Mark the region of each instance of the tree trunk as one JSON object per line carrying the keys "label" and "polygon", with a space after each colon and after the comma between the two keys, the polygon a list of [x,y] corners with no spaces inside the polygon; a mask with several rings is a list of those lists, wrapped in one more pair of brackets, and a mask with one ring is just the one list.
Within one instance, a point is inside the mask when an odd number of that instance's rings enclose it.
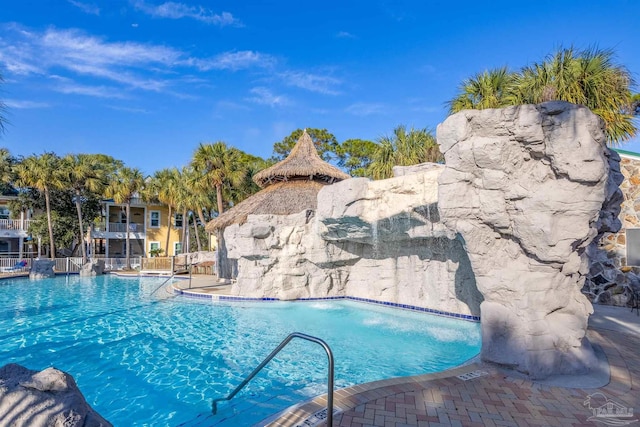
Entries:
{"label": "tree trunk", "polygon": [[171,229],[171,223],[172,217],[171,219],[172,213],[172,206],[168,204],[168,223],[167,232],[166,243],[165,256],[169,257],[169,248]]}
{"label": "tree trunk", "polygon": [[186,253],[187,249],[186,239],[188,223],[187,210],[187,208],[183,209],[182,218],[183,219],[182,224],[181,248],[181,253]]}
{"label": "tree trunk", "polygon": [[[204,216],[203,213],[204,208],[200,208],[199,210],[198,208],[198,216],[200,220],[205,228],[207,223]],[[207,232],[207,243],[206,245],[207,251],[211,251],[211,233]],[[210,217],[211,210],[212,209],[208,209],[209,215]]]}
{"label": "tree trunk", "polygon": [[126,240],[125,250],[126,254],[126,262],[125,266],[127,270],[131,269],[130,256],[130,238],[129,234],[130,216],[130,201],[127,201],[126,206],[126,232],[125,230]]}
{"label": "tree trunk", "polygon": [[199,234],[197,220],[197,218],[194,214],[193,217],[193,221],[194,229],[196,240],[198,252],[201,252],[202,250]]}
{"label": "tree trunk", "polygon": [[50,259],[55,259],[55,249],[53,231],[53,226],[51,217],[50,200],[49,190],[47,186],[44,189],[45,197],[45,201],[47,214],[48,226],[50,245]]}
{"label": "tree trunk", "polygon": [[216,187],[216,194],[218,210],[218,215],[222,214],[224,209],[223,210],[222,190],[222,184],[217,184]]}
{"label": "tree trunk", "polygon": [[75,201],[77,213],[78,216],[80,237],[79,239],[82,250],[81,249],[82,255],[82,264],[84,265],[87,261],[87,255],[84,232],[83,231],[83,226],[81,206],[81,192],[76,189],[76,199]]}

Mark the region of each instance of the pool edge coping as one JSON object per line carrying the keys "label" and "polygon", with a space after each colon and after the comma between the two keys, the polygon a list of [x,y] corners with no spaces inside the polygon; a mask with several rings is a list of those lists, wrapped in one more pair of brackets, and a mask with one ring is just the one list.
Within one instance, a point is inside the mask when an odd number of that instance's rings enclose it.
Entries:
{"label": "pool edge coping", "polygon": [[[334,391],[334,416],[347,411],[367,402],[386,397],[390,395],[414,390],[416,384],[425,383],[440,379],[454,377],[480,370],[487,370],[486,366],[474,361],[478,357],[475,356],[458,366],[439,372],[392,378],[357,384]],[[310,424],[304,423],[319,412],[327,409],[327,392],[307,400],[291,406],[261,421],[253,426],[276,427],[290,427],[322,425],[322,422]]]}
{"label": "pool edge coping", "polygon": [[217,295],[182,289],[172,285],[172,289],[175,294],[179,294],[188,297],[202,299],[209,299],[214,302],[224,301],[225,302],[297,302],[343,300],[347,300],[372,304],[375,305],[403,309],[416,312],[421,312],[438,316],[478,323],[480,322],[480,316],[477,316],[451,312],[405,304],[382,301],[366,298],[350,296],[340,296],[320,297],[300,298],[292,300],[281,300],[277,298],[266,297],[264,298],[259,298],[225,295]]}

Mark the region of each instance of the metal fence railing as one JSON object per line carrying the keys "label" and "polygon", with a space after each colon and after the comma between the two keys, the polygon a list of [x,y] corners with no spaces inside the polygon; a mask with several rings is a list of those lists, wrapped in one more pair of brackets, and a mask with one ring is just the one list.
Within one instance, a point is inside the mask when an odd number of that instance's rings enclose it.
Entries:
{"label": "metal fence railing", "polygon": [[55,258],[55,263],[54,270],[57,272],[71,273],[75,273],[79,272],[82,266],[82,257],[67,257],[63,258]]}

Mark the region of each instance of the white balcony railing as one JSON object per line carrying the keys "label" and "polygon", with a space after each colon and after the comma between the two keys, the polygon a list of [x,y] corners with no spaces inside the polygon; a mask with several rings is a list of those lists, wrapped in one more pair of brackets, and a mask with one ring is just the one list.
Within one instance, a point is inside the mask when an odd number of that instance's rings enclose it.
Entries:
{"label": "white balcony railing", "polygon": [[31,220],[9,219],[0,219],[0,230],[10,230],[27,231]]}
{"label": "white balcony railing", "polygon": [[[108,232],[127,232],[127,223],[109,223],[109,227]],[[136,223],[130,223],[129,226],[128,231],[133,232],[140,232],[144,231],[144,224]]]}

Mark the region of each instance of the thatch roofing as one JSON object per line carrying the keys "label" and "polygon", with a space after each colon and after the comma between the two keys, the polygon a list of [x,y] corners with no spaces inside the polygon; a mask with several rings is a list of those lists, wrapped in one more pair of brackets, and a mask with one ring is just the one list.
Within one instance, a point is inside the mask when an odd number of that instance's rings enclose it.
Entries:
{"label": "thatch roofing", "polygon": [[306,210],[317,210],[317,194],[323,186],[351,177],[320,158],[312,141],[305,129],[302,135],[286,159],[256,174],[253,179],[263,189],[233,207],[208,223],[206,227],[206,231],[213,232],[236,223],[243,224],[249,214],[289,215]]}
{"label": "thatch roofing", "polygon": [[218,229],[223,229],[235,223],[243,224],[249,214],[262,214],[285,215],[293,214],[309,209],[315,210],[317,206],[317,193],[326,185],[319,182],[306,180],[282,181],[271,185],[239,203],[208,223],[206,227],[206,231],[213,232]]}
{"label": "thatch roofing", "polygon": [[322,160],[318,154],[311,138],[305,129],[302,135],[286,159],[256,174],[253,179],[262,189],[272,184],[278,182],[302,179],[306,180],[323,182],[329,184],[345,179],[350,178],[350,176],[339,169]]}

